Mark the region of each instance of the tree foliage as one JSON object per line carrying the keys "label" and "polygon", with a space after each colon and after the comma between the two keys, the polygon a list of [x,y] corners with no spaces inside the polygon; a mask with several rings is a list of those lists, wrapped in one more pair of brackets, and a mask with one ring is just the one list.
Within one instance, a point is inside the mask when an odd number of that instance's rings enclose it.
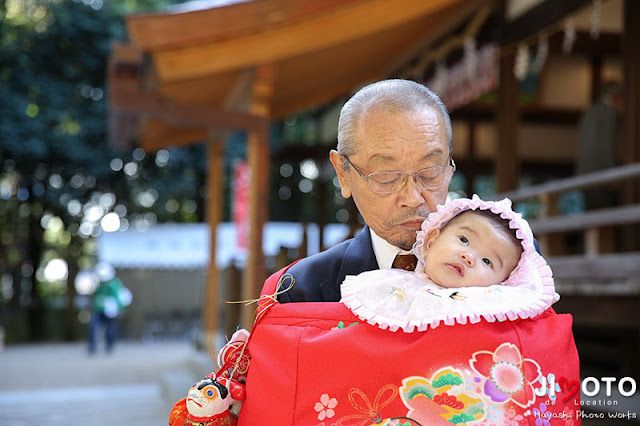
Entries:
{"label": "tree foliage", "polygon": [[[0,204],[0,322],[16,312],[30,312],[28,326],[22,337],[36,339],[43,336],[37,319],[47,306],[66,306],[71,311],[74,287],[44,282],[42,272],[49,260],[60,258],[67,262],[69,275],[65,281],[72,283],[75,271],[92,266],[95,261],[95,244],[93,240],[101,231],[100,221],[109,212],[116,212],[122,226],[147,226],[159,221],[198,221],[201,217],[202,183],[205,167],[200,146],[148,155],[140,149],[125,153],[114,152],[106,141],[107,111],[106,65],[112,42],[124,37],[123,14],[171,3],[147,0],[5,0],[0,3]],[[45,238],[52,228],[58,233]]]}

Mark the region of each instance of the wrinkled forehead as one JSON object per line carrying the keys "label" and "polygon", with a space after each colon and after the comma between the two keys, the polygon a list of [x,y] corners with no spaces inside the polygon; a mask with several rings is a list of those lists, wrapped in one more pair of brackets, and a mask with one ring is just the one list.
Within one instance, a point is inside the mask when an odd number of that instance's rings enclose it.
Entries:
{"label": "wrinkled forehead", "polygon": [[425,108],[414,111],[394,111],[390,112],[380,109],[368,111],[360,118],[356,133],[356,155],[367,161],[383,162],[388,161],[393,162],[409,155],[415,160],[423,160],[446,161],[450,155],[450,148],[448,142],[446,129],[438,113],[432,108]]}

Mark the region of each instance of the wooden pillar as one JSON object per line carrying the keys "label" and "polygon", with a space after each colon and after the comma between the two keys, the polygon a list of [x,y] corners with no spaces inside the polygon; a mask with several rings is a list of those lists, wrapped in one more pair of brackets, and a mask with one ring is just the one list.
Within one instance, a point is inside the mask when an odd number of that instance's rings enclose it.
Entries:
{"label": "wooden pillar", "polygon": [[[636,0],[624,0],[624,27],[622,35],[623,69],[623,114],[622,145],[621,149],[623,164],[630,164],[640,161],[640,123],[638,119],[640,112],[640,55],[638,55],[638,48],[640,41],[640,3]],[[640,189],[637,180],[630,180],[623,188],[622,200],[623,204],[640,202]],[[629,232],[624,232],[625,236],[624,247],[630,250],[636,250],[640,247],[638,225],[629,228]]]}
{"label": "wooden pillar", "polygon": [[602,89],[602,66],[603,62],[602,57],[598,55],[591,58],[591,77],[590,98],[592,103],[598,100]]}
{"label": "wooden pillar", "polygon": [[623,58],[623,77],[624,81],[623,100],[623,156],[624,163],[628,164],[640,161],[640,121],[638,117],[640,113],[640,56],[638,52],[638,43],[640,43],[640,3],[633,0],[625,0],[624,7]]}
{"label": "wooden pillar", "polygon": [[207,180],[206,213],[206,219],[210,229],[210,257],[208,271],[206,275],[206,283],[202,311],[203,344],[206,349],[213,348],[216,333],[219,327],[217,323],[219,308],[219,297],[220,293],[219,274],[215,259],[216,247],[217,225],[222,221],[222,208],[223,204],[219,201],[223,199],[224,177],[224,139],[212,135],[207,145],[207,163],[208,167]]}
{"label": "wooden pillar", "polygon": [[519,172],[518,133],[519,115],[518,93],[519,85],[514,73],[515,52],[503,52],[500,58],[500,78],[498,92],[498,107],[496,120],[497,128],[497,147],[495,159],[496,192],[499,193],[516,189]]}
{"label": "wooden pillar", "polygon": [[[265,128],[260,132],[251,131],[248,135],[248,161],[250,172],[249,214],[249,228],[248,255],[243,278],[242,300],[255,299],[259,297],[260,291],[266,277],[266,272],[262,236],[264,224],[268,220],[269,181],[270,159],[268,133],[268,119],[270,112],[275,70],[272,64],[265,64],[256,69],[252,90],[252,97],[248,107],[250,112],[265,118]],[[256,304],[242,307],[241,320],[242,327],[250,329],[256,309]]]}
{"label": "wooden pillar", "polygon": [[324,231],[327,224],[327,212],[329,208],[327,200],[328,184],[324,175],[325,174],[321,172],[320,178],[316,181],[317,187],[317,195],[316,204],[317,222],[319,229],[319,251],[323,251],[324,243]]}

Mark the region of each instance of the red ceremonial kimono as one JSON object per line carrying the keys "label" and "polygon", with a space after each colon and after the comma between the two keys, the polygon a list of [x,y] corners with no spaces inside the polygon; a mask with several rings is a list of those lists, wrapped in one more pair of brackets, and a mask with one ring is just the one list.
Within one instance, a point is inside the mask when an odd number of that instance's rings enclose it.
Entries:
{"label": "red ceremonial kimono", "polygon": [[[384,330],[360,320],[342,303],[307,302],[281,304],[266,296],[260,305],[258,320],[253,328],[248,347],[251,357],[246,384],[246,398],[239,414],[238,425],[418,425],[578,425],[577,412],[580,408],[579,360],[571,329],[572,317],[567,314],[558,315],[551,309],[533,318],[510,321],[447,326],[412,333]],[[268,278],[263,289],[263,296],[273,295],[284,269]]]}

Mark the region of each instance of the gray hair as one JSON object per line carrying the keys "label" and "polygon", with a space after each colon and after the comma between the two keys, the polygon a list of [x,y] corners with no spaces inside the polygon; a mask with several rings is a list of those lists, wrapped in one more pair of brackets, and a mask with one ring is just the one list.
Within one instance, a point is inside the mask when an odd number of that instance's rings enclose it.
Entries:
{"label": "gray hair", "polygon": [[421,109],[432,108],[439,114],[446,129],[451,155],[452,149],[452,130],[450,118],[445,106],[437,95],[423,85],[414,81],[398,79],[391,79],[373,83],[362,88],[346,102],[341,111],[338,126],[338,138],[337,149],[338,153],[348,156],[354,154],[357,150],[355,136],[360,119],[366,112],[375,108],[395,112],[413,112]]}

